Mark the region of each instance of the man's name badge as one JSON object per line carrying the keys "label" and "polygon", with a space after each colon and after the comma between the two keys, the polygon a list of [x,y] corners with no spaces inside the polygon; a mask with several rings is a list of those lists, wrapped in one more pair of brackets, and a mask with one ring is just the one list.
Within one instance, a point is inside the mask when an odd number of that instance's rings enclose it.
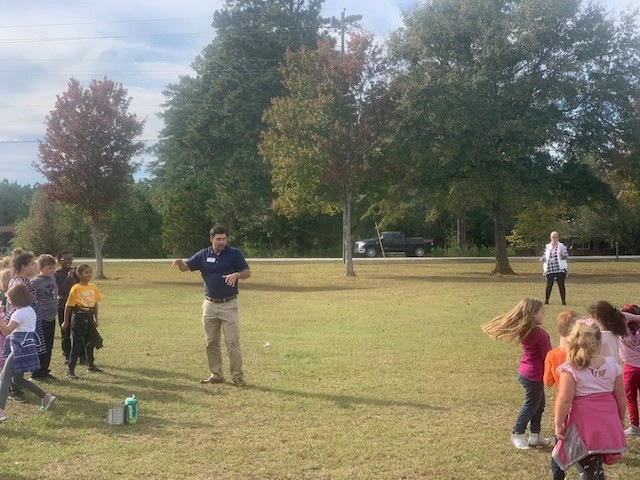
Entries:
{"label": "man's name badge", "polygon": [[207,263],[216,263],[216,258],[214,257],[207,257]]}

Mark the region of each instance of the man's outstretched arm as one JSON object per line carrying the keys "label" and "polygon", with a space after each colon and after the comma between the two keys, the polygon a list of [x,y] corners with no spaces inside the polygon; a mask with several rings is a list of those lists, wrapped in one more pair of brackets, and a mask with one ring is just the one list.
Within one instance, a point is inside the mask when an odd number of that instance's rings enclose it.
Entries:
{"label": "man's outstretched arm", "polygon": [[176,267],[182,272],[188,271],[190,270],[186,262],[182,259],[175,259],[172,263],[172,267]]}

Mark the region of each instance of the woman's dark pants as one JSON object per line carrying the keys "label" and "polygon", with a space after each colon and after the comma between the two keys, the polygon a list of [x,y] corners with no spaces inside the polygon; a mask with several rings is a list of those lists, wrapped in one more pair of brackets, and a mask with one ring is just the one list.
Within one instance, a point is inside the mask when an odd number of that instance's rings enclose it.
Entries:
{"label": "woman's dark pants", "polygon": [[563,305],[566,304],[566,296],[565,283],[566,273],[555,273],[551,274],[546,274],[546,288],[545,303],[548,303],[551,293],[553,286],[554,280],[557,281],[562,303]]}

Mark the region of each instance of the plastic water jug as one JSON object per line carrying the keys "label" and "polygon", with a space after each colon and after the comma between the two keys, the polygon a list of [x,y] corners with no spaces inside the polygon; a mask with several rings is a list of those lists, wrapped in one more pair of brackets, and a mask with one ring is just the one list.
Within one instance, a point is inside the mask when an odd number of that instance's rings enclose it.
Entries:
{"label": "plastic water jug", "polygon": [[137,422],[138,416],[138,402],[134,395],[125,399],[125,404],[127,408],[127,422],[132,424]]}

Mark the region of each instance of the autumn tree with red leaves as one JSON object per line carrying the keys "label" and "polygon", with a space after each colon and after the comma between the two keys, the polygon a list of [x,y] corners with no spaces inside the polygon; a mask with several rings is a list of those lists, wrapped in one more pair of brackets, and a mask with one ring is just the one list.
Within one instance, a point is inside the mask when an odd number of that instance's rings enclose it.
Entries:
{"label": "autumn tree with red leaves", "polygon": [[90,221],[97,266],[96,278],[104,278],[102,259],[102,247],[107,237],[106,231],[115,206],[133,182],[133,174],[140,164],[131,160],[145,148],[143,142],[134,140],[143,132],[144,121],[139,121],[135,114],[129,113],[131,98],[124,87],[106,78],[102,80],[93,80],[88,88],[83,88],[77,80],[72,78],[69,82],[68,89],[62,96],[58,96],[55,107],[46,118],[46,132],[44,142],[40,142],[38,160],[33,166],[48,180],[43,187],[49,200],[80,207]]}
{"label": "autumn tree with red leaves", "polygon": [[297,52],[287,51],[286,63],[282,68],[283,84],[288,90],[287,96],[274,99],[263,117],[269,129],[263,133],[259,148],[266,161],[270,164],[274,191],[278,195],[273,204],[276,210],[290,218],[303,213],[320,214],[333,214],[343,211],[343,242],[347,276],[355,276],[352,259],[351,224],[352,204],[365,180],[374,175],[381,156],[379,147],[382,140],[384,106],[387,96],[386,65],[380,48],[374,45],[372,35],[357,32],[351,38],[347,52],[342,55],[327,42],[319,43],[316,51],[304,46]]}

